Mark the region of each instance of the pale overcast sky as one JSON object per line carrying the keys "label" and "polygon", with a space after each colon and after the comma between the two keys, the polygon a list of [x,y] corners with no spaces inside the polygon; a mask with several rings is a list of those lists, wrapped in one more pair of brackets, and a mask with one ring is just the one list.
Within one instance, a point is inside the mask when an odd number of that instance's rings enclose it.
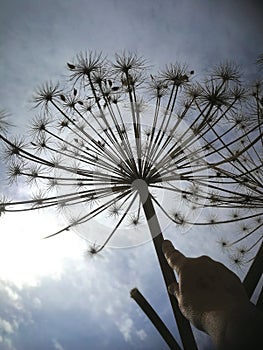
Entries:
{"label": "pale overcast sky", "polygon": [[[226,59],[238,61],[244,72],[254,74],[253,65],[257,57],[263,50],[262,1],[227,0],[72,0],[0,0],[0,109],[7,109],[12,115],[12,121],[22,133],[35,113],[30,102],[34,89],[45,81],[61,79],[66,72],[66,64],[81,50],[102,50],[110,59],[116,51],[130,50],[146,57],[157,69],[173,61],[187,62],[200,77],[212,65]],[[148,320],[129,297],[129,290],[136,286],[146,295],[173,332],[177,335],[154,252],[151,242],[133,249],[107,250],[100,256],[88,260],[84,255],[87,245],[75,234],[65,235],[43,242],[35,238],[35,227],[56,227],[56,219],[51,212],[44,215],[32,214],[0,217],[0,348],[4,350],[49,350],[123,349],[128,350],[143,349],[160,350],[168,348]],[[198,241],[192,233],[180,237],[177,246],[189,255],[208,254],[223,259],[216,251],[216,240],[207,241],[206,233],[198,235]],[[200,350],[213,349],[206,337],[198,333]],[[0,188],[5,191],[3,180]],[[5,168],[2,162],[0,169]]]}

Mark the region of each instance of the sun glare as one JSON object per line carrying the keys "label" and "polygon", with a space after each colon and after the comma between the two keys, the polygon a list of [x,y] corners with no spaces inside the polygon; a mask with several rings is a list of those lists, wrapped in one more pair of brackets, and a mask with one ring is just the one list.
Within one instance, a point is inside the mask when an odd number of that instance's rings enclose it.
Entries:
{"label": "sun glare", "polygon": [[[58,237],[51,240],[42,240],[43,234],[52,228],[57,227],[58,224],[54,215],[50,214],[26,213],[17,213],[14,219],[13,215],[1,217],[0,230],[0,278],[11,281],[21,287],[25,284],[28,285],[36,285],[40,277],[47,276],[51,276],[54,278],[59,278],[63,267],[63,261],[68,258],[79,255],[79,252],[83,243],[75,234],[68,232],[63,235],[63,237]],[[36,232],[36,227],[39,227],[39,232]]]}

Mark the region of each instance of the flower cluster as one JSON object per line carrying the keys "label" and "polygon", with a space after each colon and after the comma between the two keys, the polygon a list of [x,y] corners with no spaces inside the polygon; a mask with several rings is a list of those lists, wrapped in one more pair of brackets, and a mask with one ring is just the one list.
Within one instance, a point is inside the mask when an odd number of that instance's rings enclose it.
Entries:
{"label": "flower cluster", "polygon": [[[67,214],[68,222],[61,230],[47,235],[49,237],[74,228],[97,245],[92,245],[91,252],[96,254],[114,239],[117,230],[128,225],[138,226],[145,220],[142,212],[144,191],[149,195],[159,219],[165,224],[171,223],[185,231],[193,225],[204,225],[222,228],[230,223],[233,234],[220,240],[221,247],[232,252],[234,262],[240,263],[250,260],[262,239],[263,209],[262,117],[263,99],[262,86],[259,82],[251,87],[244,87],[241,83],[241,77],[238,67],[230,62],[221,63],[202,81],[195,81],[194,71],[178,63],[167,65],[161,72],[151,73],[146,60],[132,53],[117,54],[113,63],[105,59],[101,53],[85,52],[77,55],[76,60],[67,64],[69,75],[67,87],[62,90],[58,84],[46,83],[35,92],[34,101],[40,112],[32,121],[28,139],[8,137],[6,117],[3,111],[0,117],[0,138],[4,147],[3,157],[10,162],[7,174],[10,184],[22,178],[35,189],[31,198],[21,201],[10,200],[3,196],[0,200],[0,213],[55,207]],[[80,228],[92,219],[108,227],[115,223],[109,230],[94,237]]]}

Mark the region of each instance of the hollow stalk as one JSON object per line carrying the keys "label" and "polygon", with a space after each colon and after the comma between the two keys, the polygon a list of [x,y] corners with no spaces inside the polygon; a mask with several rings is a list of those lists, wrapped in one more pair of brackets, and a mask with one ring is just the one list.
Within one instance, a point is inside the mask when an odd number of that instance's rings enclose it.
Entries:
{"label": "hollow stalk", "polygon": [[167,262],[162,251],[162,245],[164,238],[161,229],[153,204],[151,197],[149,192],[147,183],[143,179],[138,179],[134,181],[133,185],[137,190],[140,196],[140,198],[144,211],[152,238],[155,249],[164,280],[169,298],[173,311],[174,316],[177,324],[179,333],[182,341],[183,346],[185,350],[197,350],[197,347],[190,324],[188,320],[183,316],[179,308],[178,303],[176,297],[168,293],[168,287],[171,283],[176,282],[176,280],[174,272]]}

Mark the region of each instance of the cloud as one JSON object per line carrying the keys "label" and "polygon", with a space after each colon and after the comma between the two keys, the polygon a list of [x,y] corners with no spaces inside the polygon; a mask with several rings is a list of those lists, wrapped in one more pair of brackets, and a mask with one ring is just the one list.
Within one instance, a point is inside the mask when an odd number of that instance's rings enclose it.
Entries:
{"label": "cloud", "polygon": [[135,336],[137,336],[138,337],[140,341],[144,341],[147,337],[147,334],[144,329],[141,329],[137,330],[134,324],[134,322],[128,314],[123,314],[121,318],[117,321],[116,320],[116,324],[125,341],[127,342],[131,342],[135,340]]}
{"label": "cloud", "polygon": [[137,336],[138,334],[139,339],[143,341],[147,338],[147,334],[146,334],[145,330],[141,329],[137,331],[136,332]]}
{"label": "cloud", "polygon": [[13,290],[10,286],[6,285],[5,284],[4,289],[9,299],[10,298],[13,302],[14,300],[14,302],[19,300],[19,296],[18,293]]}
{"label": "cloud", "polygon": [[53,341],[54,349],[59,350],[65,350],[63,346],[55,339],[53,339]]}
{"label": "cloud", "polygon": [[131,335],[133,328],[133,320],[129,317],[127,315],[123,315],[121,319],[117,322],[116,322],[118,327],[124,338],[126,342],[131,341]]}
{"label": "cloud", "polygon": [[15,347],[13,346],[12,337],[13,333],[17,330],[18,326],[17,322],[15,321],[12,322],[7,320],[0,317],[0,343],[1,347],[4,347],[4,349],[13,350],[15,350]]}
{"label": "cloud", "polygon": [[35,297],[32,302],[32,303],[34,307],[39,309],[40,308],[42,307],[42,301],[37,297]]}
{"label": "cloud", "polygon": [[1,318],[0,319],[0,329],[5,333],[9,334],[14,332],[14,328],[12,324],[8,321]]}
{"label": "cloud", "polygon": [[[1,315],[5,328],[9,331],[7,339],[11,340],[14,344],[26,344],[26,339],[30,339],[31,344],[42,350],[50,347],[67,345],[69,349],[73,348],[84,349],[88,337],[89,343],[101,349],[110,349],[123,343],[123,348],[132,349],[148,349],[147,346],[158,341],[162,342],[158,334],[152,335],[154,328],[130,297],[129,292],[134,286],[148,285],[144,290],[151,300],[152,289],[157,290],[161,283],[158,271],[154,273],[155,278],[152,280],[153,272],[156,268],[155,259],[151,244],[145,246],[123,250],[117,250],[106,249],[102,255],[87,259],[82,255],[64,259],[59,279],[54,279],[52,275],[38,276],[36,284],[24,284],[20,287],[9,281],[2,281],[0,285],[0,310],[7,310],[8,314],[12,315],[12,319],[7,318],[5,314]],[[145,345],[146,334],[151,334],[150,344]],[[161,309],[165,309],[162,299],[158,304]],[[145,269],[140,268],[143,264]]]}
{"label": "cloud", "polygon": [[19,289],[11,282],[6,280],[2,280],[0,277],[0,318],[1,316],[4,318],[9,317],[7,316],[13,315],[13,311],[12,313],[11,310],[15,310],[15,312],[20,312],[23,308],[22,303],[23,305],[21,298],[19,294]]}
{"label": "cloud", "polygon": [[2,343],[1,347],[2,346],[4,350],[19,350],[15,347],[14,347],[12,342],[11,339],[7,338],[2,338],[0,335],[0,344],[1,342],[1,337],[2,339]]}

